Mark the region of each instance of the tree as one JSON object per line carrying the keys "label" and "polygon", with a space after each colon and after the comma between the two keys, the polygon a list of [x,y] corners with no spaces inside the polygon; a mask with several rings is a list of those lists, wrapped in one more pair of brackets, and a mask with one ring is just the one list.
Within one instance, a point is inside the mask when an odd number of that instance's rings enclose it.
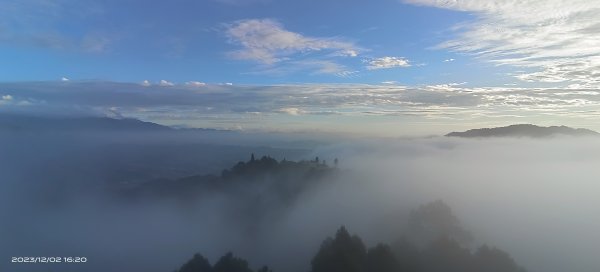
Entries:
{"label": "tree", "polygon": [[408,271],[406,272],[415,271],[421,271],[420,266],[421,268],[420,260],[421,262],[421,254],[416,246],[408,241],[407,239],[401,238],[392,243],[391,248],[398,262],[401,267],[401,271]]}
{"label": "tree", "polygon": [[195,254],[191,260],[190,260],[181,267],[178,271],[179,272],[212,272],[212,268],[210,264],[206,258],[199,254]]}
{"label": "tree", "polygon": [[338,158],[336,158],[335,157],[334,162],[335,167],[338,167],[338,162],[339,164]]}
{"label": "tree", "polygon": [[268,266],[265,266],[261,267],[261,268],[256,271],[258,272],[273,272]]}
{"label": "tree", "polygon": [[389,246],[384,244],[380,244],[368,250],[366,257],[366,261],[365,272],[397,272],[404,271],[397,260]]}
{"label": "tree", "polygon": [[220,258],[215,264],[213,268],[213,272],[252,272],[248,265],[247,261],[243,259],[236,257],[230,252]]}
{"label": "tree", "polygon": [[474,262],[475,271],[498,272],[523,272],[524,270],[516,264],[514,260],[505,252],[496,248],[491,248],[486,245],[484,245],[477,250],[474,255]]}
{"label": "tree", "polygon": [[335,238],[327,238],[322,244],[318,252],[313,259],[311,263],[312,267],[312,272],[362,272],[364,269],[366,257],[366,249],[361,239],[357,236],[351,236],[343,225],[337,232]]}
{"label": "tree", "polygon": [[251,155],[251,157],[250,161],[253,162],[255,161],[255,157],[253,152]]}
{"label": "tree", "polygon": [[[445,237],[440,237],[429,245],[422,253],[423,266],[427,272],[464,272],[473,271],[473,261],[471,253],[468,249],[461,247],[457,241],[451,238]],[[480,272],[486,272],[485,270]]]}

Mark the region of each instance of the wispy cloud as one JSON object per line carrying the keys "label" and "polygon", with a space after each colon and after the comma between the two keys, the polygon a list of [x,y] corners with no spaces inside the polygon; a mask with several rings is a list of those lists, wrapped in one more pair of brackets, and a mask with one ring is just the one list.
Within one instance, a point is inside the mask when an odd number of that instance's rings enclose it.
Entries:
{"label": "wispy cloud", "polygon": [[366,59],[364,62],[368,63],[366,68],[369,70],[386,69],[402,67],[409,67],[411,66],[410,61],[406,59],[407,58],[386,56],[386,57],[377,58],[371,59]]}
{"label": "wispy cloud", "polygon": [[249,19],[235,22],[231,24],[227,25],[226,35],[235,43],[240,45],[242,49],[230,52],[230,56],[237,59],[253,60],[265,64],[272,64],[283,60],[297,53],[304,53],[314,51],[328,50],[333,51],[338,55],[349,56],[354,56],[358,55],[359,50],[353,43],[347,42],[334,38],[326,38],[310,37],[285,29],[278,21],[271,19]]}
{"label": "wispy cloud", "polygon": [[160,80],[159,84],[157,85],[164,87],[170,87],[175,85],[174,83],[166,80]]}
{"label": "wispy cloud", "polygon": [[280,64],[263,66],[258,67],[256,71],[250,72],[247,74],[264,75],[270,75],[281,76],[300,72],[312,75],[319,75],[326,74],[344,78],[356,76],[359,72],[337,62],[329,59],[313,58],[307,58],[309,59],[293,60],[287,60]]}
{"label": "wispy cloud", "polygon": [[206,85],[206,83],[197,81],[189,81],[185,83],[186,86],[197,87],[207,86]]}
{"label": "wispy cloud", "polygon": [[307,113],[303,110],[298,108],[291,107],[287,107],[289,108],[282,108],[276,111],[277,112],[283,113],[291,115],[299,115]]}
{"label": "wispy cloud", "polygon": [[[311,126],[310,116],[338,116],[349,124],[367,118],[373,124],[387,121],[375,118],[379,116],[405,116],[412,121],[451,122],[462,123],[476,120],[488,122],[495,120],[506,120],[518,115],[519,121],[541,119],[566,120],[563,124],[600,122],[600,91],[596,89],[575,88],[569,89],[557,88],[469,87],[462,83],[454,83],[418,86],[405,86],[392,84],[372,85],[307,84],[266,86],[256,86],[207,84],[197,89],[185,84],[174,84],[167,89],[158,84],[147,86],[136,84],[101,82],[81,82],[73,81],[68,84],[58,82],[0,83],[2,110],[24,110],[40,112],[45,111],[57,113],[86,111],[90,113],[114,115],[116,111],[123,116],[153,121],[175,120],[192,125],[202,121],[204,126],[227,126],[233,121],[246,123],[250,126],[252,122],[261,127],[285,127],[280,121],[291,116],[307,127]],[[27,104],[36,107],[18,107]]]}
{"label": "wispy cloud", "polygon": [[457,38],[443,43],[438,47],[471,54],[480,58],[489,60],[500,65],[511,65],[528,69],[515,77],[525,81],[546,82],[577,82],[588,85],[600,86],[600,15],[600,2],[587,0],[548,0],[544,1],[532,0],[515,1],[511,0],[492,0],[488,1],[472,0],[405,0],[405,2],[461,11],[473,12],[477,15],[475,21],[454,27],[459,33]]}

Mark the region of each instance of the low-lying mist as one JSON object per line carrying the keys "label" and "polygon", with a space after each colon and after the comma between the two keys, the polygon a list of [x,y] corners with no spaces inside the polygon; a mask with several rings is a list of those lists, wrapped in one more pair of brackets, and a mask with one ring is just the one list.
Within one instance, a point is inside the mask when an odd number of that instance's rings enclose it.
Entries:
{"label": "low-lying mist", "polygon": [[[290,204],[264,201],[264,214],[249,214],[245,206],[247,200],[218,191],[183,200],[171,197],[124,201],[100,184],[81,190],[68,188],[78,183],[93,184],[94,177],[71,176],[63,172],[80,171],[78,163],[32,175],[27,174],[44,168],[43,161],[85,159],[106,164],[107,153],[118,152],[101,144],[102,154],[96,149],[76,148],[60,156],[47,152],[61,152],[61,148],[53,149],[46,146],[47,142],[31,137],[28,141],[39,141],[41,154],[29,149],[27,154],[19,154],[10,142],[1,143],[3,150],[11,150],[13,157],[1,156],[2,186],[0,193],[0,241],[1,270],[26,271],[59,269],[65,271],[174,271],[198,251],[212,261],[229,251],[248,259],[253,268],[268,264],[275,271],[308,271],[310,262],[325,237],[330,236],[342,225],[362,237],[368,246],[391,241],[404,235],[408,213],[419,205],[438,199],[444,200],[473,235],[473,247],[486,243],[502,248],[529,271],[551,272],[566,271],[597,272],[599,268],[600,236],[595,234],[600,227],[600,167],[600,140],[570,137],[543,139],[462,139],[448,138],[343,140],[336,144],[324,144],[305,153],[298,153],[286,157],[312,159],[317,156],[332,165],[335,158],[339,159],[339,170],[327,180],[306,188]],[[9,264],[10,256],[85,256],[89,261],[84,264]],[[286,153],[267,154],[270,150],[246,146],[243,152],[229,154],[226,158],[219,157],[219,148],[209,149],[215,160],[235,162],[248,160],[251,152],[283,159]],[[254,190],[261,200],[268,197],[262,187],[249,184],[243,190]],[[143,146],[147,155],[160,157],[154,143]],[[177,151],[185,158],[195,159],[184,152],[194,152],[183,148]],[[137,138],[131,137],[121,146],[135,145]],[[200,169],[196,174],[206,174],[208,169]]]}

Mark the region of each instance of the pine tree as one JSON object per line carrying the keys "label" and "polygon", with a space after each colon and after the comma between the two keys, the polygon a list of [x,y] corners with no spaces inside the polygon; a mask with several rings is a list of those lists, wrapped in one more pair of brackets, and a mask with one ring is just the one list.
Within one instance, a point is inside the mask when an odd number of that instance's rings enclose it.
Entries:
{"label": "pine tree", "polygon": [[361,239],[357,236],[351,236],[348,232],[345,227],[342,226],[337,232],[334,239],[330,238],[326,239],[312,261],[312,268],[311,272],[363,272],[365,265],[366,253],[366,249]]}
{"label": "pine tree", "polygon": [[190,260],[181,267],[178,271],[179,272],[212,272],[212,268],[210,264],[206,258],[199,254],[195,254],[191,260]]}

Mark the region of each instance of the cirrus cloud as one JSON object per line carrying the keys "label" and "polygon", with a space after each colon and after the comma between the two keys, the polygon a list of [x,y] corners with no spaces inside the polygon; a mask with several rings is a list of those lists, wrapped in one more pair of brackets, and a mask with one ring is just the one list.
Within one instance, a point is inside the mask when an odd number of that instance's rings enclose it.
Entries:
{"label": "cirrus cloud", "polygon": [[342,41],[336,38],[331,38],[309,37],[286,29],[278,21],[271,19],[250,19],[233,22],[235,23],[227,25],[226,36],[234,43],[239,45],[243,48],[229,53],[230,56],[236,59],[249,60],[256,61],[263,64],[273,64],[285,60],[293,54],[327,50],[332,51],[337,56],[346,56],[353,57],[359,55],[360,49],[351,42]]}
{"label": "cirrus cloud", "polygon": [[478,0],[403,0],[414,4],[475,13],[476,19],[472,22],[459,25],[454,28],[459,33],[457,38],[442,43],[438,47],[469,54],[491,61],[499,65],[509,65],[527,69],[515,75],[520,80],[532,82],[575,82],[591,86],[600,86],[600,15],[600,2],[587,0],[525,0],[521,1],[503,0],[482,1]]}

